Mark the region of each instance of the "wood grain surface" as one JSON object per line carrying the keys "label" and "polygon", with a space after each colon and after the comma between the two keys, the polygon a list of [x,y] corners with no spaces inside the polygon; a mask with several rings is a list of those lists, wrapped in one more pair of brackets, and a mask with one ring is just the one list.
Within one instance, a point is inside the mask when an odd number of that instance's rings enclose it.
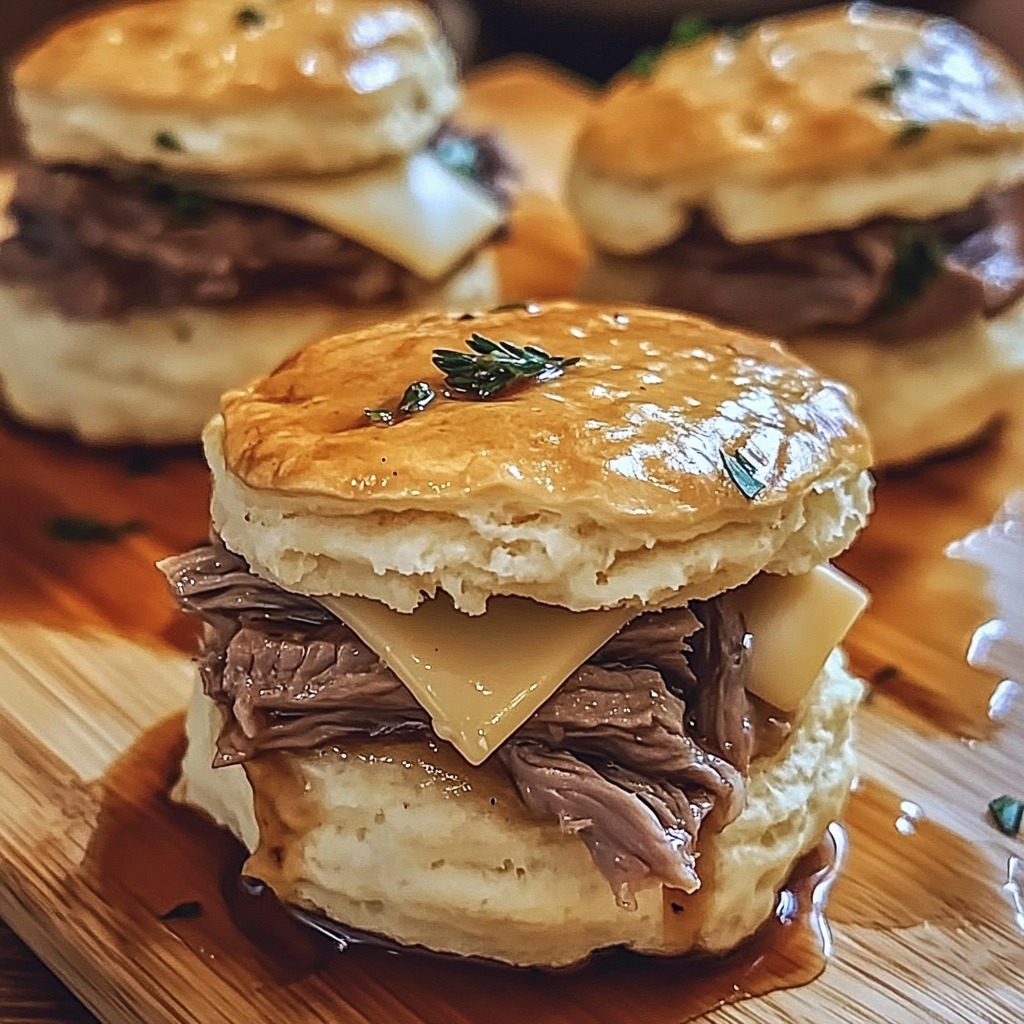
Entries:
{"label": "wood grain surface", "polygon": [[[663,999],[639,975],[599,1001],[580,984],[544,976],[468,975],[447,964],[346,953],[322,969],[283,975],[289,948],[221,944],[214,919],[220,883],[211,844],[198,841],[160,797],[161,773],[173,757],[178,713],[190,691],[193,626],[178,615],[151,563],[205,536],[208,494],[205,467],[194,449],[163,452],[150,462],[124,451],[90,452],[68,441],[0,422],[0,915],[101,1020],[123,1024],[219,1024],[226,1021],[361,1024],[502,1024],[528,1020],[567,1024],[677,1024],[688,1015],[685,990]],[[830,901],[835,953],[818,980],[714,1010],[708,1021],[756,1024],[900,1021],[1013,1024],[1024,1020],[1024,923],[1015,920],[1013,873],[1019,871],[1024,844],[996,833],[984,814],[989,798],[1024,788],[1024,716],[1005,686],[996,721],[989,704],[1000,680],[968,667],[964,657],[972,632],[990,616],[979,572],[944,555],[947,543],[988,522],[1009,492],[1024,485],[1024,415],[969,452],[879,483],[875,519],[842,566],[873,590],[873,606],[849,639],[853,665],[874,683],[859,720],[863,778],[848,812],[849,854]],[[487,73],[471,87],[470,119],[508,121],[510,142],[527,165],[532,192],[501,257],[506,278],[522,290],[561,288],[582,262],[579,240],[556,206],[560,163],[587,94],[534,68],[511,65]],[[87,1021],[59,989],[21,985],[10,969],[0,973],[0,1020]],[[141,519],[146,528],[109,543],[68,543],[48,534],[54,516],[88,514],[113,524]],[[199,885],[207,912],[206,921],[160,920],[165,911],[193,895]],[[517,99],[525,96],[550,134],[542,145],[525,141],[532,127]],[[0,964],[26,964],[7,936],[0,931]],[[138,874],[151,861],[161,884],[153,891]]]}

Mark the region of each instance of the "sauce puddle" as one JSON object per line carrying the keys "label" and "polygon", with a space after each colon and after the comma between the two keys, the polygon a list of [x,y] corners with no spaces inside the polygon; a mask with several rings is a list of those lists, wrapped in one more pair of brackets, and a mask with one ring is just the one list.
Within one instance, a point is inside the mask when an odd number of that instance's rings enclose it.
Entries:
{"label": "sauce puddle", "polygon": [[309,990],[311,1007],[337,993],[337,1021],[343,1021],[348,1006],[372,1019],[385,1019],[389,1002],[400,1000],[408,1012],[401,1018],[439,1024],[502,1024],[530,1020],[539,1024],[563,1024],[575,1020],[605,1024],[684,1024],[721,1005],[812,982],[823,970],[832,948],[823,909],[846,845],[843,828],[833,825],[822,844],[798,864],[778,900],[775,916],[741,949],[724,958],[657,959],[619,952],[601,954],[583,967],[555,972],[523,970],[441,956],[394,952],[356,943],[340,954],[335,943],[300,923],[268,894],[248,893],[238,880],[246,858],[243,848],[223,830],[169,800],[184,745],[182,718],[178,715],[150,731],[111,769],[104,781],[99,823],[84,866],[108,902],[130,908],[141,906],[183,942],[224,972],[272,998],[274,987],[286,985],[291,993]]}
{"label": "sauce puddle", "polygon": [[900,929],[928,923],[957,925],[990,922],[1006,918],[1007,878],[977,845],[927,817],[917,804],[904,799],[874,780],[861,780],[852,794],[844,818],[850,841],[845,866],[835,885],[829,905],[829,917],[837,923],[884,929]]}

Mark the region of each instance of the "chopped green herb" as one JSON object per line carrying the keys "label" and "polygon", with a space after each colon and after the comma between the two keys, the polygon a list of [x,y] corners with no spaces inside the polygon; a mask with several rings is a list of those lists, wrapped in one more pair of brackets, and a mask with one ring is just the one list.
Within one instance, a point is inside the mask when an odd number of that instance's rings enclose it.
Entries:
{"label": "chopped green herb", "polygon": [[187,901],[177,905],[166,912],[160,915],[159,919],[163,921],[197,919],[202,916],[203,911],[202,904],[198,901]]}
{"label": "chopped green herb", "polygon": [[127,474],[133,476],[140,476],[153,475],[159,473],[163,467],[163,462],[159,455],[151,451],[141,449],[130,454],[125,461],[124,468]]}
{"label": "chopped green herb", "polygon": [[895,90],[892,82],[883,80],[866,87],[858,93],[860,97],[881,102],[887,102],[892,99]]}
{"label": "chopped green herb", "polygon": [[683,17],[673,23],[668,39],[662,48],[648,48],[638,52],[628,66],[628,71],[639,77],[647,77],[652,74],[662,54],[667,50],[690,47],[713,31],[707,19],[700,17]]}
{"label": "chopped green herb", "polygon": [[746,22],[734,22],[723,25],[721,31],[727,36],[738,42],[744,40],[755,30],[757,22],[753,21]]}
{"label": "chopped green herb", "polygon": [[430,385],[422,381],[417,381],[410,385],[406,390],[398,406],[399,411],[406,414],[412,414],[423,411],[436,397],[436,393]]}
{"label": "chopped green herb", "polygon": [[139,179],[147,197],[153,201],[172,209],[177,219],[185,223],[200,223],[208,217],[211,207],[211,201],[205,194],[164,180],[143,177]]}
{"label": "chopped green herb", "polygon": [[713,31],[707,19],[699,16],[695,17],[682,17],[676,20],[670,31],[668,45],[673,48],[682,48],[691,46]]}
{"label": "chopped green herb", "polygon": [[146,525],[138,520],[132,520],[119,524],[110,524],[86,515],[57,516],[46,524],[46,530],[51,538],[63,541],[85,543],[91,542],[110,543],[115,542],[125,535],[146,530]]}
{"label": "chopped green herb", "polygon": [[738,489],[748,500],[752,500],[758,496],[766,485],[756,477],[757,468],[743,452],[741,448],[734,454],[727,453],[724,449],[720,449],[720,454],[727,474]]}
{"label": "chopped green herb", "polygon": [[1016,836],[1020,833],[1022,822],[1024,822],[1024,800],[1013,798],[1007,795],[1003,795],[992,800],[988,806],[989,811],[996,826],[1003,834],[1010,836]]}
{"label": "chopped green herb", "polygon": [[193,340],[194,334],[194,329],[192,325],[185,321],[172,321],[171,326],[172,331],[176,340],[182,343],[187,343]]}
{"label": "chopped green herb", "polygon": [[892,79],[897,88],[904,87],[912,82],[914,72],[908,65],[899,65],[893,70]]}
{"label": "chopped green herb", "polygon": [[900,674],[898,667],[890,664],[883,666],[874,673],[871,680],[873,685],[878,686],[885,685],[897,679]]}
{"label": "chopped green herb", "polygon": [[444,136],[436,141],[432,148],[434,154],[437,160],[454,173],[474,181],[479,163],[479,147],[473,139],[463,136]]}
{"label": "chopped green herb", "polygon": [[[445,375],[445,383],[451,391],[481,399],[488,399],[515,382],[546,381],[562,375],[566,369],[580,362],[580,357],[556,357],[535,346],[520,347],[508,342],[496,343],[474,332],[467,342],[470,352],[442,349],[434,351],[432,361]],[[406,389],[395,412],[388,409],[364,409],[365,416],[373,423],[389,427],[399,419],[425,410],[437,397],[436,390],[424,381],[416,381]],[[516,304],[510,308],[530,310],[533,306]]]}
{"label": "chopped green herb", "polygon": [[490,398],[514,382],[522,382],[530,379],[545,381],[562,375],[564,370],[580,362],[580,357],[569,358],[554,356],[536,346],[519,347],[509,342],[497,343],[474,332],[466,343],[471,350],[469,353],[443,349],[434,351],[433,364],[445,374],[445,384],[454,391],[484,399]]}
{"label": "chopped green herb", "polygon": [[153,142],[154,146],[160,149],[171,152],[184,152],[184,147],[178,138],[172,133],[168,131],[159,131],[154,135]]}
{"label": "chopped green herb", "polygon": [[898,90],[908,85],[913,77],[913,70],[907,65],[898,65],[893,70],[888,78],[882,79],[864,88],[858,95],[864,98],[880,102],[888,102],[892,100]]}
{"label": "chopped green herb", "polygon": [[250,6],[242,7],[237,13],[235,20],[240,27],[247,28],[260,28],[264,26],[265,22],[265,16],[262,11]]}
{"label": "chopped green herb", "polygon": [[929,125],[923,122],[915,121],[909,121],[893,138],[893,145],[897,147],[902,147],[910,145],[918,141],[930,130]]}
{"label": "chopped green herb", "polygon": [[901,310],[921,295],[939,275],[945,262],[945,250],[941,242],[932,235],[918,228],[908,227],[901,232],[897,242],[896,258],[889,284],[889,291],[877,310],[880,315],[887,315]]}
{"label": "chopped green herb", "polygon": [[640,51],[633,57],[628,66],[628,71],[632,74],[638,77],[649,77],[653,72],[660,56],[661,51],[654,48],[647,48]]}

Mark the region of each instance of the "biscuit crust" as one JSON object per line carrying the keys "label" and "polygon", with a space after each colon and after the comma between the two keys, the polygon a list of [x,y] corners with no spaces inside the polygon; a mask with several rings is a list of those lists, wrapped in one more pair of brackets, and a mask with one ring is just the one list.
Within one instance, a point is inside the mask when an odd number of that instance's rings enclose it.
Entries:
{"label": "biscuit crust", "polygon": [[215,0],[158,0],[103,9],[57,29],[23,56],[14,73],[16,98],[32,152],[43,160],[106,164],[122,161],[155,163],[181,172],[263,174],[345,171],[416,150],[454,109],[459,98],[455,61],[431,14],[419,4],[402,0],[299,0],[235,5]]}
{"label": "biscuit crust", "polygon": [[683,896],[692,912],[684,916],[667,912],[661,886],[639,891],[636,910],[622,909],[579,838],[529,814],[496,764],[471,768],[445,744],[432,741],[370,740],[311,754],[279,754],[248,767],[210,768],[221,710],[198,690],[188,713],[189,745],[175,799],[195,806],[232,831],[254,854],[245,871],[266,881],[282,899],[355,928],[445,952],[487,957],[516,964],[561,966],[580,961],[595,950],[616,944],[648,954],[725,953],[751,934],[775,908],[776,894],[797,859],[820,841],[829,822],[840,815],[854,777],[853,715],[863,690],[836,651],[824,668],[788,741],[777,754],[752,763],[743,813],[703,847],[699,869],[707,884],[694,896]]}
{"label": "biscuit crust", "polygon": [[983,190],[1024,178],[1024,84],[1015,68],[993,47],[953,21],[860,3],[764,20],[741,38],[713,32],[689,47],[668,49],[647,78],[625,72],[600,100],[581,134],[570,192],[584,226],[601,246],[622,254],[649,251],[683,232],[695,208],[709,211],[729,238],[746,241],[849,226],[880,214],[926,217],[967,206]]}
{"label": "biscuit crust", "polygon": [[[293,592],[363,594],[405,611],[442,588],[469,614],[481,613],[490,594],[516,594],[578,610],[628,603],[641,606],[711,595],[762,570],[799,572],[845,548],[867,514],[869,447],[845,386],[828,381],[772,342],[667,310],[560,303],[488,313],[466,322],[447,315],[385,324],[314,343],[249,387],[226,394],[205,436],[214,478],[213,521],[227,544],[259,571]],[[430,361],[435,348],[462,349],[470,331],[582,360],[562,376],[480,401],[438,399],[424,411],[383,429],[367,419],[366,408],[394,407],[412,381],[425,381],[442,395],[445,382]],[[741,449],[756,465],[765,487],[752,501],[726,472],[726,459]]]}

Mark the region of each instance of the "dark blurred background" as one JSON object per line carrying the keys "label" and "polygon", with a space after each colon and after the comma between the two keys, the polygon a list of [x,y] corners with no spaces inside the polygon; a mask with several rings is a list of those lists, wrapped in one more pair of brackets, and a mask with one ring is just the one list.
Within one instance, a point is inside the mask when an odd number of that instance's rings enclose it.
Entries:
{"label": "dark blurred background", "polygon": [[[531,52],[562,64],[593,80],[603,81],[620,69],[639,49],[663,42],[673,21],[682,14],[706,16],[709,20],[738,21],[773,11],[817,6],[804,0],[707,0],[703,3],[684,0],[430,0],[447,28],[452,42],[466,65],[512,52]],[[993,40],[1024,64],[1024,0],[921,0],[912,6],[954,15]],[[0,0],[0,58],[5,69],[27,41],[58,19],[80,10],[101,5],[92,0]],[[15,154],[17,147],[17,133],[5,87],[0,105],[0,159]]]}

